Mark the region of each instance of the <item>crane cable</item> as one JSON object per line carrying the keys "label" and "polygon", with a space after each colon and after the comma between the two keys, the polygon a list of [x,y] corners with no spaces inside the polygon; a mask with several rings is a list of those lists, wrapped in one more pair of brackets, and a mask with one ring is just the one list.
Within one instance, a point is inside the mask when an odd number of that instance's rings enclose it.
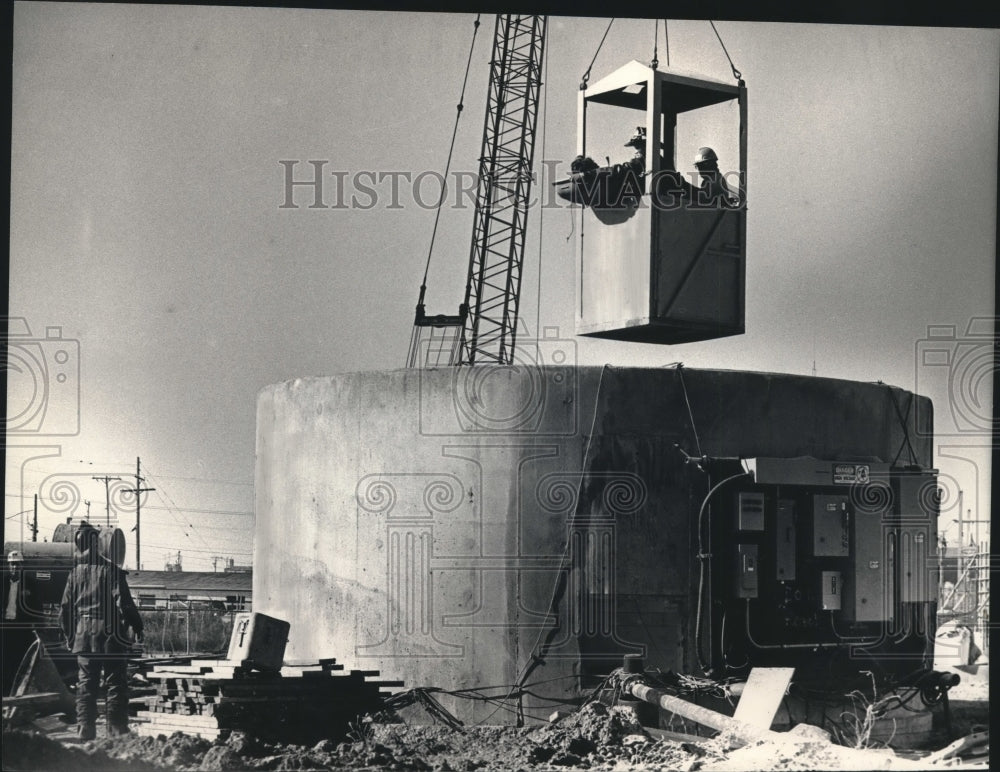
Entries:
{"label": "crane cable", "polygon": [[653,57],[650,63],[650,67],[655,70],[658,68],[657,40],[658,38],[658,19],[654,19],[654,42]]}
{"label": "crane cable", "polygon": [[[540,314],[541,302],[543,243],[544,213],[546,208],[543,204],[539,209],[538,268],[538,281],[536,305],[536,323],[535,332],[536,340],[541,338]],[[551,37],[545,42],[549,49],[548,54],[544,59],[544,73],[541,87],[542,93],[542,109],[541,152],[543,171],[545,166],[544,160],[546,156],[547,108],[548,63],[551,57]]]}
{"label": "crane cable", "polygon": [[729,62],[734,78],[738,81],[742,80],[742,74],[735,66],[713,21],[709,20],[711,26],[716,35]]}
{"label": "crane cable", "polygon": [[[658,58],[658,19],[654,19],[654,44],[653,57],[650,63],[650,67],[655,70],[658,68],[659,61]],[[667,68],[669,68],[670,64],[669,47],[668,20],[664,17],[665,52]]]}
{"label": "crane cable", "polygon": [[468,56],[466,70],[464,75],[460,98],[457,107],[456,116],[444,174],[445,181],[442,185],[441,194],[436,209],[435,217],[420,294],[420,302],[422,303],[425,290],[430,263],[439,222],[441,209],[446,197],[447,180],[450,169],[459,123],[464,106],[464,98],[476,39],[480,23],[481,14],[477,14],[474,24],[474,28]]}
{"label": "crane cable", "polygon": [[615,19],[611,18],[607,28],[587,69],[581,78],[580,91],[586,90],[592,68],[609,32],[612,25]]}
{"label": "crane cable", "polygon": [[668,69],[670,66],[669,43],[668,25],[667,18],[664,18],[665,49],[666,62]]}

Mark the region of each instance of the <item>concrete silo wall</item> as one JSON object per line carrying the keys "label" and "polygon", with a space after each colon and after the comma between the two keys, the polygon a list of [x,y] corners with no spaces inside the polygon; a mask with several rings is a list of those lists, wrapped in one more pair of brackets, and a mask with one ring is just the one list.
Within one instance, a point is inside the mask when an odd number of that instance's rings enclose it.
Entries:
{"label": "concrete silo wall", "polygon": [[[375,669],[408,685],[452,689],[561,678],[545,687],[549,696],[569,695],[580,689],[579,673],[596,672],[621,651],[643,651],[651,665],[692,671],[693,546],[690,520],[698,505],[685,456],[809,456],[830,460],[871,458],[930,466],[930,440],[914,431],[916,411],[930,411],[930,402],[889,386],[783,375],[721,371],[551,366],[539,368],[475,368],[360,373],[290,381],[265,388],[258,398],[254,609],[292,622],[287,657],[335,657],[349,668]],[[479,701],[448,704],[468,720],[508,721],[513,716]]]}

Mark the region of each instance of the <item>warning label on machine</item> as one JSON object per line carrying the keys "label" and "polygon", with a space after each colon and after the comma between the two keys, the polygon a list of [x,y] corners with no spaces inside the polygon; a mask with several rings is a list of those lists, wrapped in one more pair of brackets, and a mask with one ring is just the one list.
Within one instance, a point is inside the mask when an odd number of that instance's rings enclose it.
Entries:
{"label": "warning label on machine", "polygon": [[869,465],[863,464],[835,464],[833,467],[833,483],[850,485],[859,484],[867,484],[870,479],[870,469]]}

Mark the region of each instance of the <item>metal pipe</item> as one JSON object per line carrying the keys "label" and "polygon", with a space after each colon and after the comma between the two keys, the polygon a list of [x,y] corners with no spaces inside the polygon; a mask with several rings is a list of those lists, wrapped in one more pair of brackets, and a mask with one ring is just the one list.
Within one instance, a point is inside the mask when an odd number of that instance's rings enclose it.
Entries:
{"label": "metal pipe", "polygon": [[849,636],[843,635],[837,630],[835,621],[833,617],[833,611],[831,610],[829,616],[831,630],[840,641],[851,644],[860,644],[868,646],[883,642],[886,638],[884,629],[877,637],[869,636]]}
{"label": "metal pipe", "polygon": [[630,680],[623,684],[623,690],[637,698],[700,724],[727,733],[746,744],[766,740],[782,742],[795,741],[795,737],[773,731],[767,728],[762,728],[681,699],[666,692],[649,686],[639,680]]}

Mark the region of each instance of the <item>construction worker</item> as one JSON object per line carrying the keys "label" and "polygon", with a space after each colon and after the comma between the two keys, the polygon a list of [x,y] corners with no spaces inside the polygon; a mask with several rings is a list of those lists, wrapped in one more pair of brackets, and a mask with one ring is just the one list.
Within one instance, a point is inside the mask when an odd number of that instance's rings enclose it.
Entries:
{"label": "construction worker", "polygon": [[571,161],[570,178],[556,182],[557,193],[562,199],[604,211],[610,209],[627,209],[630,217],[644,191],[646,136],[645,127],[639,126],[624,146],[634,148],[635,153],[632,158],[623,163],[611,165],[600,167],[591,157],[579,155]]}
{"label": "construction worker", "polygon": [[694,197],[695,206],[716,207],[723,206],[727,207],[737,205],[738,200],[729,189],[724,178],[719,169],[719,163],[717,153],[710,147],[700,147],[695,158],[695,166],[701,178],[700,187],[695,190]]}
{"label": "construction worker", "polygon": [[645,172],[646,166],[646,128],[639,125],[625,146],[634,148],[635,155],[623,165],[629,168],[637,175],[641,176]]}
{"label": "construction worker", "polygon": [[79,671],[77,702],[78,737],[82,740],[94,739],[96,735],[97,701],[102,671],[107,685],[107,726],[109,735],[128,734],[128,691],[127,658],[132,644],[126,633],[126,627],[131,628],[137,641],[141,641],[143,624],[127,584],[126,573],[121,567],[124,556],[124,535],[117,529],[97,530],[84,521],[75,537],[77,561],[67,581],[60,610],[60,625],[70,651],[76,654]]}

